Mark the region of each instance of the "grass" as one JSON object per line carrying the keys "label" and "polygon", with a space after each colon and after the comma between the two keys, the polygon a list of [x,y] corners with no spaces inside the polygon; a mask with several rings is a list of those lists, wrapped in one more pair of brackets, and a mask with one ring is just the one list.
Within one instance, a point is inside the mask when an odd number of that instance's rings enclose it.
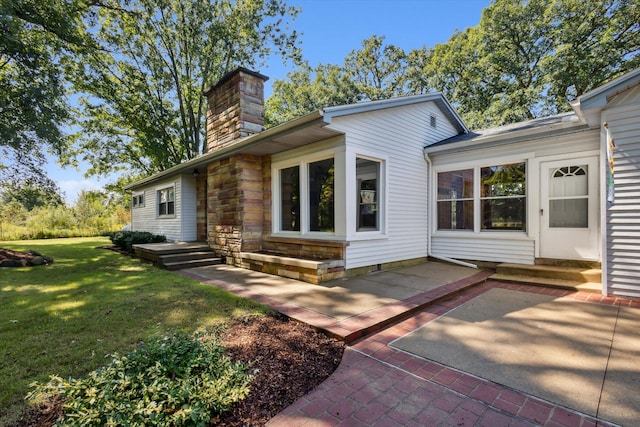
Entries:
{"label": "grass", "polygon": [[16,250],[32,249],[54,258],[54,264],[47,266],[0,269],[0,415],[0,426],[9,425],[17,420],[25,408],[24,398],[32,381],[45,382],[51,374],[67,377],[79,377],[105,364],[109,355],[115,352],[125,353],[133,349],[137,343],[151,336],[178,330],[188,332],[206,329],[220,324],[233,317],[261,313],[266,309],[258,304],[215,288],[99,247],[110,243],[108,239],[96,237],[26,241],[0,242],[0,247]]}

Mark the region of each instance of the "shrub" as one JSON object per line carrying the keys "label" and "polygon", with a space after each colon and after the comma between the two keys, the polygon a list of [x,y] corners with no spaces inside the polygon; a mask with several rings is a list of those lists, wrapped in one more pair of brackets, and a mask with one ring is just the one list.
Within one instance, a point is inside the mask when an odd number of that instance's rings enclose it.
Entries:
{"label": "shrub", "polygon": [[26,397],[34,405],[46,402],[64,401],[62,418],[57,421],[60,425],[207,425],[229,408],[231,404],[244,398],[248,394],[251,377],[245,374],[245,368],[241,363],[231,361],[215,339],[207,339],[202,335],[191,336],[185,333],[177,333],[173,335],[150,339],[142,344],[138,349],[122,357],[116,355],[109,366],[92,372],[85,379],[71,379],[67,381],[52,375],[46,384],[31,383],[33,389]]}
{"label": "shrub", "polygon": [[147,232],[125,231],[118,231],[110,235],[110,239],[115,246],[130,253],[133,253],[133,245],[138,244],[166,242],[166,237],[162,235],[157,235]]}

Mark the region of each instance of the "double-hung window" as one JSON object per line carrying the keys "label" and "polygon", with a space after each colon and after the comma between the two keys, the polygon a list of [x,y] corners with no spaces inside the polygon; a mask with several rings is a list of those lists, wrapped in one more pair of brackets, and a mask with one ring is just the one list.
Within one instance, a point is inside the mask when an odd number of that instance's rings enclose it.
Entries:
{"label": "double-hung window", "polygon": [[313,232],[333,233],[335,229],[335,204],[334,195],[335,185],[334,181],[335,173],[334,157],[313,161],[303,161],[295,165],[277,170],[279,203],[279,218],[275,220],[279,227],[279,231],[304,233]]}
{"label": "double-hung window", "polygon": [[526,227],[526,195],[525,162],[480,168],[481,184],[481,224],[482,230],[509,230],[524,231]]}
{"label": "double-hung window", "polygon": [[479,166],[458,170],[439,172],[437,176],[437,230],[458,230],[481,231],[499,230],[514,231],[526,231],[526,162],[489,166]]}
{"label": "double-hung window", "polygon": [[134,195],[132,197],[132,204],[133,208],[144,207],[144,193],[140,194]]}
{"label": "double-hung window", "polygon": [[474,230],[474,169],[465,169],[463,170],[451,171],[438,173],[437,209],[438,211],[438,229],[443,230]]}
{"label": "double-hung window", "polygon": [[158,209],[158,216],[169,216],[175,214],[175,199],[174,186],[170,187],[164,188],[157,191]]}

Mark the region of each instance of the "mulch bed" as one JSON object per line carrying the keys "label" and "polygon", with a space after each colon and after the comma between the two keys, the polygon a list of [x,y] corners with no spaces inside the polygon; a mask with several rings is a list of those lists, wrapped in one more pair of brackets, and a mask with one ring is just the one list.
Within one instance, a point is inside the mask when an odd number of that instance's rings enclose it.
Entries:
{"label": "mulch bed", "polygon": [[[240,360],[249,365],[249,371],[253,376],[250,393],[244,400],[233,405],[214,425],[219,426],[262,426],[271,418],[298,399],[312,390],[332,374],[339,365],[345,348],[343,342],[328,337],[307,325],[278,314],[260,316],[252,316],[236,320],[228,326],[220,344],[227,349],[227,354],[234,360]],[[58,401],[45,408],[41,408],[41,413],[27,415],[28,420],[20,426],[40,427],[53,425],[59,416],[62,402]]]}
{"label": "mulch bed", "polygon": [[249,370],[254,376],[248,397],[234,405],[217,424],[223,426],[262,426],[271,418],[298,399],[312,390],[333,373],[340,363],[344,350],[344,344],[340,341],[330,338],[307,325],[280,315],[253,317],[236,321],[230,328],[221,343],[233,360],[241,360],[251,366]]}

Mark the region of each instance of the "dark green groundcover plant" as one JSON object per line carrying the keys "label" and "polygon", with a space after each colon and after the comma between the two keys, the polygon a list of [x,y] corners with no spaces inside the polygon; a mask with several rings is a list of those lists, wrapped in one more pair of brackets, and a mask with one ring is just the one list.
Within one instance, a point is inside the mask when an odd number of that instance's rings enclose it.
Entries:
{"label": "dark green groundcover plant", "polygon": [[140,345],[138,349],[124,356],[115,355],[110,365],[92,372],[86,378],[65,380],[53,375],[47,384],[31,383],[32,390],[26,398],[34,406],[46,401],[64,400],[63,415],[56,425],[85,425],[172,426],[191,425],[202,426],[209,425],[233,403],[241,400],[248,395],[251,377],[245,373],[245,366],[241,363],[232,361],[212,335],[178,333],[168,336],[152,338]]}

